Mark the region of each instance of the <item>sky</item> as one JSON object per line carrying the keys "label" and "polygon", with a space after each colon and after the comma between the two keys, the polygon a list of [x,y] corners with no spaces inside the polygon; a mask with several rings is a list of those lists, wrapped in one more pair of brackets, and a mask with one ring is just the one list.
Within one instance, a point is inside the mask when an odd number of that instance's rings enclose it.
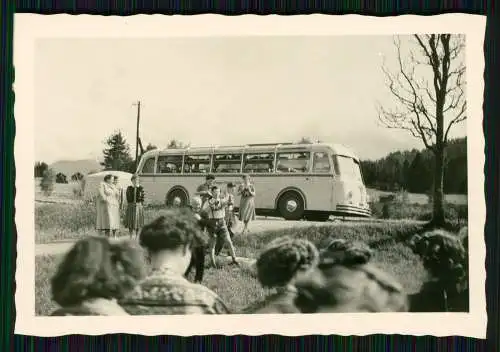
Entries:
{"label": "sky", "polygon": [[[340,36],[278,37],[263,36],[259,37],[203,37],[135,39],[41,39],[37,41],[35,53],[35,160],[50,163],[60,160],[101,159],[106,137],[120,129],[134,151],[137,107],[133,103],[142,101],[140,135],[145,147],[149,142],[162,148],[173,138],[198,146],[298,141],[303,136],[328,142],[345,144],[353,148],[361,159],[376,159],[396,150],[423,147],[422,142],[404,131],[388,130],[378,123],[376,106],[378,102],[390,107],[393,101],[387,90],[381,68],[382,57],[386,57],[389,68],[394,64],[395,51],[392,36]],[[453,129],[452,137],[466,135],[466,123]]]}

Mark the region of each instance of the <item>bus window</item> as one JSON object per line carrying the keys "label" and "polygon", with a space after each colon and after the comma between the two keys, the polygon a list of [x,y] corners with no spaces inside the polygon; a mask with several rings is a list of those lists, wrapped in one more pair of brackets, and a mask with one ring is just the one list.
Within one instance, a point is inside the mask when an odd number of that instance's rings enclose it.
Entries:
{"label": "bus window", "polygon": [[154,173],[155,157],[149,157],[144,163],[142,167],[141,173],[148,174],[152,174]]}
{"label": "bus window", "polygon": [[350,179],[362,182],[361,170],[358,162],[354,158],[338,155],[334,156],[336,172],[343,178]]}
{"label": "bus window", "polygon": [[213,165],[212,169],[214,173],[240,173],[242,156],[241,154],[221,154],[214,156]]}
{"label": "bus window", "polygon": [[157,173],[181,173],[182,161],[182,155],[162,155],[158,157],[157,168]]}
{"label": "bus window", "polygon": [[329,173],[331,172],[331,168],[328,154],[323,152],[315,152],[313,156],[313,173]]}
{"label": "bus window", "polygon": [[250,154],[245,154],[245,161],[243,169],[243,173],[272,173],[274,168],[274,153],[254,153]]}
{"label": "bus window", "polygon": [[278,172],[295,173],[300,172],[298,173],[308,172],[309,170],[310,152],[295,152],[293,153],[278,153],[278,159],[276,171]]}
{"label": "bus window", "polygon": [[184,173],[209,173],[210,169],[210,155],[190,155],[185,157],[184,169]]}

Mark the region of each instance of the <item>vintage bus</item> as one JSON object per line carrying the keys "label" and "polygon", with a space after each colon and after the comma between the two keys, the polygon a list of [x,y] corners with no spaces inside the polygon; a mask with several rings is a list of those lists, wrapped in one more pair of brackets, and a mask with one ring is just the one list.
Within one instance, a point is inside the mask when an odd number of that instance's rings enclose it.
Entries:
{"label": "vintage bus", "polygon": [[[289,220],[298,220],[303,218],[313,221],[327,221],[330,215],[366,217],[371,216],[366,189],[363,180],[359,160],[350,149],[342,145],[323,143],[307,144],[278,143],[274,144],[254,144],[239,146],[226,146],[157,150],[148,151],[142,157],[138,165],[137,171],[146,194],[146,203],[171,205],[176,197],[184,205],[188,204],[199,185],[205,182],[206,175],[213,174],[217,183],[223,186],[229,182],[240,184],[242,174],[249,174],[256,189],[256,214],[261,215],[277,215]],[[240,200],[236,196],[236,206]]]}

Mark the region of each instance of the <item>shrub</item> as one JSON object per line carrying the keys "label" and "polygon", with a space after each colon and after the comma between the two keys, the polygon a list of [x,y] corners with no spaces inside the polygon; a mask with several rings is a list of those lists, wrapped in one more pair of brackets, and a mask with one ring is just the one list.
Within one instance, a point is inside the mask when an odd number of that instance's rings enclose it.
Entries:
{"label": "shrub", "polygon": [[83,202],[75,204],[52,204],[39,206],[35,207],[35,220],[36,230],[57,230],[71,232],[77,232],[84,229],[94,228],[95,226],[96,211],[94,206]]}
{"label": "shrub", "polygon": [[55,179],[56,181],[56,176],[53,170],[52,169],[48,169],[43,172],[43,174],[42,179],[40,185],[40,187],[43,192],[46,196],[50,196],[52,193],[54,189]]}

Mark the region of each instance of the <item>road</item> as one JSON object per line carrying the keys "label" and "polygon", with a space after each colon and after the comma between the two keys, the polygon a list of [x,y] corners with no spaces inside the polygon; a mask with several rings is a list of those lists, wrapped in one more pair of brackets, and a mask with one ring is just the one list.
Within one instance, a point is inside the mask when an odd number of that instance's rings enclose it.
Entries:
{"label": "road", "polygon": [[[264,217],[257,217],[257,219],[250,223],[251,234],[257,235],[265,231],[284,229],[293,227],[295,228],[299,227],[322,226],[330,226],[334,223],[332,221],[326,222],[296,221],[287,221],[280,218]],[[36,244],[35,249],[35,255],[54,255],[63,253],[70,249],[76,240],[63,240],[44,244]],[[352,220],[346,220],[354,225],[365,223],[368,221],[373,222],[390,222],[390,220],[385,220],[363,219],[364,220],[357,219],[356,221]],[[129,236],[123,236],[118,239],[125,239]],[[241,229],[236,229],[237,234]]]}

